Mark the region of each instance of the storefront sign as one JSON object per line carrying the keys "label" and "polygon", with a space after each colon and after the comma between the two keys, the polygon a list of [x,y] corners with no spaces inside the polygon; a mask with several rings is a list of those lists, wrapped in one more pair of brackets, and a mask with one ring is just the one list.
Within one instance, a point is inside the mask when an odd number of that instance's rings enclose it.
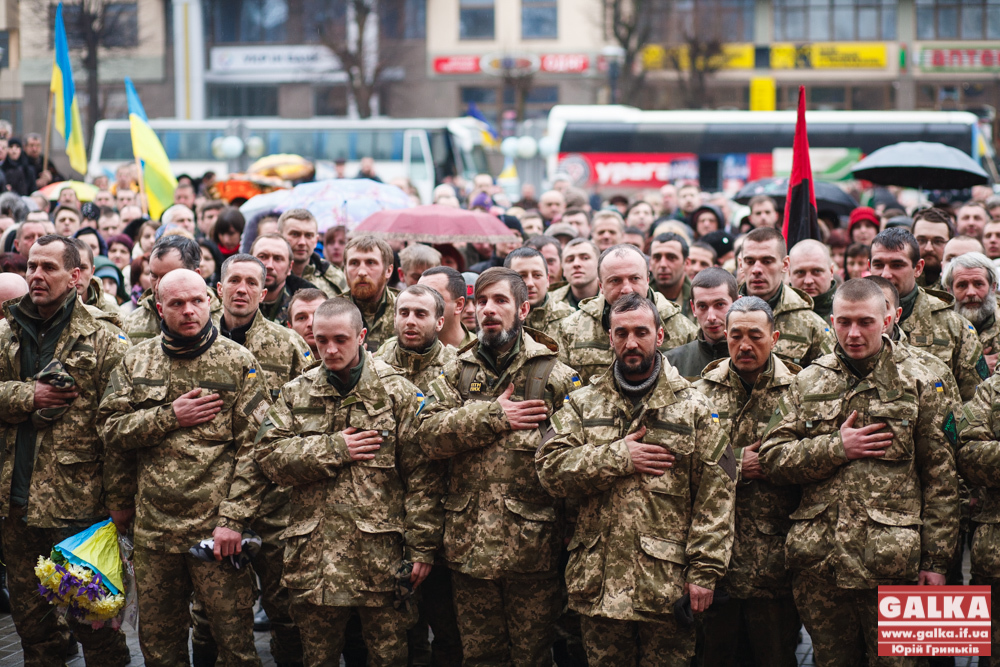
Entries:
{"label": "storefront sign", "polygon": [[230,73],[245,72],[270,73],[292,71],[325,72],[341,70],[339,59],[327,47],[320,45],[276,45],[269,46],[213,47],[210,52],[210,68],[213,73]]}
{"label": "storefront sign", "polygon": [[[686,45],[674,48],[667,48],[662,45],[654,44],[645,46],[640,57],[644,70],[679,69],[685,71],[690,70],[690,60],[689,49]],[[710,58],[710,64],[713,69],[731,70],[738,69],[754,69],[755,52],[754,44],[722,44],[720,55]]]}
{"label": "storefront sign", "polygon": [[567,174],[577,186],[611,186],[627,188],[658,187],[665,183],[687,180],[698,181],[698,155],[686,153],[570,153],[559,155],[558,172]]}
{"label": "storefront sign", "polygon": [[918,65],[922,71],[960,72],[993,72],[1000,71],[1000,47],[995,46],[987,47],[968,46],[956,47],[923,47],[917,57]]}
{"label": "storefront sign", "polygon": [[772,69],[885,69],[888,62],[887,46],[882,43],[817,43],[805,45],[785,44],[773,44],[770,50],[770,65]]}
{"label": "storefront sign", "polygon": [[522,53],[490,53],[483,55],[463,55],[437,56],[432,59],[432,68],[434,73],[440,75],[466,75],[483,73],[492,75],[519,74],[525,75],[537,72],[556,74],[584,74],[591,70],[592,57],[585,53],[548,53],[544,54]]}

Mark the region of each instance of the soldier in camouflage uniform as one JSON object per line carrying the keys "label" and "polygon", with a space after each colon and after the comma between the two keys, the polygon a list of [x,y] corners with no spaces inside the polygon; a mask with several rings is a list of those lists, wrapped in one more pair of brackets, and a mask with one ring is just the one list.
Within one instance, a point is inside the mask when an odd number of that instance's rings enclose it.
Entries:
{"label": "soldier in camouflage uniform", "polygon": [[563,274],[568,284],[553,290],[551,294],[552,299],[566,302],[574,311],[579,310],[582,300],[599,295],[600,285],[598,278],[598,263],[601,252],[593,242],[586,238],[574,238],[568,242],[563,249],[562,258]]}
{"label": "soldier in camouflage uniform", "polygon": [[[146,666],[187,666],[190,594],[202,602],[224,665],[260,665],[253,641],[253,582],[250,568],[236,569],[227,558],[240,550],[241,535],[257,512],[266,481],[253,460],[253,439],[270,405],[255,359],[245,348],[220,336],[210,319],[207,287],[198,273],[178,268],[159,281],[157,306],[164,320],[163,334],[131,348],[113,373],[98,414],[109,450],[105,472],[108,487],[136,497],[134,561],[141,623],[138,634]],[[187,551],[211,536],[217,562],[204,562]]]}
{"label": "soldier in camouflage uniform", "polygon": [[504,266],[517,272],[525,283],[528,290],[528,299],[531,309],[525,324],[529,328],[543,333],[552,338],[558,337],[558,330],[561,321],[575,312],[567,303],[551,298],[548,292],[548,269],[543,255],[534,248],[523,247],[510,252],[504,260]]}
{"label": "soldier in camouflage uniform", "polygon": [[946,288],[955,298],[954,310],[974,325],[991,375],[994,371],[1000,349],[1000,326],[996,318],[997,300],[997,286],[996,269],[991,260],[981,253],[966,253],[955,258],[950,262],[944,273],[943,280]]}
{"label": "soldier in camouflage uniform", "polygon": [[649,248],[654,289],[680,308],[683,315],[695,322],[691,307],[692,293],[692,283],[685,270],[689,254],[688,242],[680,235],[673,233],[662,233],[653,238]]}
{"label": "soldier in camouflage uniform", "polygon": [[[960,447],[957,457],[958,470],[965,480],[981,489],[979,500],[971,518],[977,526],[973,537],[971,553],[972,585],[1000,585],[1000,443],[997,438],[1000,428],[1000,376],[995,375],[980,385],[973,399],[964,406],[958,423]],[[1000,656],[1000,632],[998,628],[998,614],[994,613],[992,620],[992,657]]]}
{"label": "soldier in camouflage uniform", "polygon": [[908,336],[910,345],[934,354],[949,367],[958,385],[963,402],[970,400],[978,383],[989,376],[989,371],[975,327],[967,320],[953,310],[948,295],[938,292],[931,294],[916,285],[916,278],[921,272],[923,260],[919,259],[920,250],[914,237],[904,228],[890,228],[878,234],[871,244],[871,273],[889,280],[898,291],[903,310],[899,326]]}
{"label": "soldier in camouflage uniform", "polygon": [[265,265],[267,276],[265,284],[267,291],[265,298],[261,303],[260,309],[265,318],[282,326],[288,323],[290,303],[295,294],[302,290],[315,288],[316,286],[292,273],[292,249],[287,240],[279,234],[266,234],[256,238],[252,244],[250,253]]}
{"label": "soldier in camouflage uniform", "polygon": [[804,367],[820,357],[833,351],[835,340],[828,323],[814,313],[811,297],[783,282],[788,272],[790,262],[781,232],[771,227],[760,227],[746,235],[739,260],[745,282],[741,287],[740,294],[759,297],[768,303],[772,310],[776,327],[781,335],[773,352],[783,360]]}
{"label": "soldier in camouflage uniform", "polygon": [[[178,235],[161,236],[156,242],[150,254],[149,264],[151,287],[140,299],[137,308],[126,316],[123,329],[133,343],[137,344],[160,335],[161,331],[160,315],[156,307],[156,291],[159,281],[171,271],[182,268],[197,272],[201,261],[201,251],[197,243],[188,238]],[[217,327],[222,314],[222,304],[210,290],[210,311],[213,322]]]}
{"label": "soldier in camouflage uniform", "polygon": [[580,381],[571,369],[557,361],[555,350],[525,334],[522,327],[530,309],[525,282],[512,270],[495,266],[482,273],[475,286],[476,313],[480,324],[479,340],[444,368],[442,377],[432,380],[418,435],[422,449],[435,460],[450,459],[451,471],[445,506],[444,557],[452,571],[455,602],[465,662],[468,666],[507,664],[522,667],[550,667],[555,622],[562,608],[558,563],[564,530],[562,504],[542,489],[535,472],[534,453],[541,441],[541,427]]}
{"label": "soldier in camouflage uniform", "polygon": [[[796,667],[796,652],[801,622],[792,596],[791,577],[784,563],[784,539],[792,522],[787,517],[797,508],[801,493],[797,485],[778,486],[770,483],[760,469],[757,456],[765,426],[800,368],[787,365],[772,352],[779,335],[774,328],[773,314],[767,303],[756,297],[743,297],[733,304],[727,314],[726,333],[730,357],[710,363],[694,387],[706,395],[714,405],[722,423],[728,426],[730,439],[741,468],[736,493],[734,540],[732,556],[722,585],[731,595],[730,601],[708,615],[703,622],[704,640],[702,653],[703,665],[736,667],[738,655],[751,655],[755,664],[779,667]],[[747,636],[750,645],[740,645],[742,636]]]}
{"label": "soldier in camouflage uniform", "polygon": [[954,403],[945,395],[942,381],[904,347],[894,344],[882,334],[889,321],[883,293],[873,282],[854,278],[840,287],[834,301],[834,324],[839,342],[835,354],[821,357],[798,374],[770,420],[758,458],[765,475],[772,483],[802,485],[802,501],[794,513],[786,544],[786,565],[793,571],[793,590],[797,607],[812,638],[817,666],[862,664],[866,652],[871,665],[912,664],[916,661],[877,657],[877,585],[943,585],[959,529],[958,485],[952,449],[957,442]]}
{"label": "soldier in camouflage uniform", "polygon": [[344,250],[345,268],[350,291],[343,296],[350,299],[359,309],[362,315],[366,331],[366,345],[369,352],[374,352],[393,334],[396,292],[388,287],[388,282],[393,276],[393,250],[385,241],[371,236],[357,236],[350,240]]}
{"label": "soldier in camouflage uniform", "polygon": [[278,231],[288,242],[292,250],[292,274],[314,285],[331,298],[339,295],[347,291],[347,282],[343,271],[321,257],[316,251],[319,238],[317,220],[309,210],[301,208],[287,210],[278,218]]}
{"label": "soldier in camouflage uniform", "polygon": [[621,297],[610,310],[611,338],[616,361],[589,386],[569,396],[562,410],[556,412],[535,460],[541,484],[556,497],[580,497],[580,509],[571,543],[566,575],[570,608],[582,614],[583,637],[589,663],[594,667],[633,665],[689,666],[695,645],[694,629],[681,627],[673,617],[673,604],[687,593],[693,613],[702,613],[710,606],[716,584],[724,574],[731,549],[736,466],[728,435],[710,402],[665,362],[657,349],[665,334],[652,303],[635,292]]}
{"label": "soldier in camouflage uniform", "polygon": [[[315,364],[309,348],[297,333],[267,320],[258,310],[264,288],[266,269],[260,261],[248,254],[237,254],[228,258],[221,267],[221,281],[217,288],[225,310],[219,330],[223,336],[245,347],[257,361],[257,370],[269,392],[271,401],[276,400],[282,386],[301,375]],[[289,525],[291,489],[269,483],[250,528],[262,538],[262,549],[253,560],[254,569],[261,581],[262,605],[269,619],[271,636],[271,654],[278,665],[302,663],[302,648],[299,633],[290,616],[288,592],[281,583],[284,543],[279,534]],[[214,664],[215,644],[200,601],[196,601],[192,611],[194,623],[193,646],[197,664],[199,655],[205,656],[207,663]]]}
{"label": "soldier in camouflage uniform", "polygon": [[[0,511],[4,517],[2,531],[12,618],[20,638],[25,666],[62,665],[69,638],[68,624],[38,592],[38,579],[33,572],[40,555],[48,557],[54,545],[107,517],[108,509],[116,510],[124,499],[118,489],[102,484],[105,449],[97,430],[97,408],[112,370],[126,351],[128,343],[99,324],[78,298],[75,282],[79,279],[80,254],[69,239],[48,234],[38,239],[29,250],[27,277],[32,291],[4,304],[4,319],[0,324],[0,427],[5,445],[0,472]],[[83,645],[87,664],[118,666],[127,664],[130,656],[122,633],[107,626],[100,630],[74,623],[74,632]],[[35,378],[53,362],[59,362],[58,375],[72,377],[72,387]]]}
{"label": "soldier in camouflage uniform", "polygon": [[666,351],[695,340],[698,330],[697,326],[681,314],[680,309],[661,295],[650,290],[648,260],[637,248],[627,244],[620,244],[607,249],[601,254],[598,266],[601,294],[580,303],[579,311],[561,321],[558,340],[560,360],[578,371],[584,385],[606,371],[614,359],[608,336],[608,319],[611,306],[620,296],[632,292],[647,296],[658,308],[665,333],[660,351]]}
{"label": "soldier in camouflage uniform", "polygon": [[739,296],[736,280],[729,272],[720,267],[710,267],[699,272],[692,282],[692,301],[694,315],[699,327],[697,338],[691,342],[668,351],[665,355],[666,360],[688,381],[695,382],[700,376],[702,371],[712,362],[729,356],[729,350],[726,339],[725,320],[729,308]]}
{"label": "soldier in camouflage uniform", "polygon": [[[450,346],[443,345],[437,336],[444,322],[445,301],[438,291],[420,284],[408,287],[396,297],[395,336],[384,343],[374,357],[389,364],[426,395],[430,390],[430,382],[440,376],[445,366],[455,358],[456,350]],[[454,608],[450,571],[443,559],[439,559],[421,588],[418,597],[419,618],[416,624],[409,632],[409,665],[460,666],[462,661],[461,643]],[[428,625],[434,631],[433,647],[428,640]],[[434,464],[442,467],[442,474],[447,472],[447,462],[439,461]]]}
{"label": "soldier in camouflage uniform", "polygon": [[[286,540],[284,582],[292,596],[292,615],[302,633],[307,666],[337,665],[343,649],[347,622],[356,609],[372,665],[403,667],[407,664],[406,630],[417,616],[409,600],[403,599],[401,577],[417,587],[430,571],[440,539],[443,519],[440,500],[444,482],[439,466],[431,466],[413,439],[417,416],[423,404],[423,394],[389,365],[373,359],[363,347],[365,334],[358,309],[346,299],[330,299],[317,309],[313,327],[322,365],[285,385],[258,434],[255,456],[266,475],[278,484],[292,486],[291,522],[284,534]],[[403,567],[412,565],[412,574]]]}
{"label": "soldier in camouflage uniform", "polygon": [[120,318],[121,312],[115,299],[110,295],[105,293],[101,281],[94,277],[95,270],[93,249],[82,238],[73,238],[72,242],[76,246],[81,257],[81,275],[77,287],[78,294],[83,303],[94,307]]}
{"label": "soldier in camouflage uniform", "polygon": [[462,274],[450,267],[440,266],[426,270],[420,277],[418,284],[427,286],[438,292],[444,300],[445,307],[444,316],[444,324],[438,336],[442,343],[459,351],[476,340],[475,334],[470,332],[462,322],[462,314],[466,307],[466,302],[472,300],[472,293]]}

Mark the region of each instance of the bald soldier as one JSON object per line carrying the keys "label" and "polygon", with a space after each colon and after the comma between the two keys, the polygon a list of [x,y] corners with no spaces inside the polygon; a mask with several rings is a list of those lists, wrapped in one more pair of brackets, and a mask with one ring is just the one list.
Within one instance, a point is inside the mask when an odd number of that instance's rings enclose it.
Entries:
{"label": "bald soldier", "polygon": [[795,244],[789,252],[789,272],[791,286],[809,295],[813,302],[813,311],[825,321],[829,320],[832,310],[833,297],[837,286],[834,276],[837,268],[831,257],[830,249],[827,245],[813,239],[806,239]]}
{"label": "bald soldier", "polygon": [[[260,667],[253,637],[253,585],[250,568],[236,569],[228,558],[241,552],[242,533],[257,514],[266,481],[252,457],[254,437],[271,403],[254,356],[242,346],[222,336],[211,320],[208,288],[199,274],[179,268],[163,277],[157,289],[156,306],[162,321],[161,334],[132,347],[113,373],[98,413],[108,451],[105,475],[108,488],[118,489],[121,496],[135,499],[135,566],[139,612],[143,619],[139,629],[140,644],[146,665],[172,667],[188,664],[189,606],[192,592],[203,605],[223,665]],[[203,562],[188,552],[190,548],[212,537],[216,562]]]}
{"label": "bald soldier", "polygon": [[[0,304],[5,302],[25,295],[28,291],[28,286],[26,280],[18,274],[14,273],[0,273]],[[0,318],[2,318],[2,311],[0,311]]]}

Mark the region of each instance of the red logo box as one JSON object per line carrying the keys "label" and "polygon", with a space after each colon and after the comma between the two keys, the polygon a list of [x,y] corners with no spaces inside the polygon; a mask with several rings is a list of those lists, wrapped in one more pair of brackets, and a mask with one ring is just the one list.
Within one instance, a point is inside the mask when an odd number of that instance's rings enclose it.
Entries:
{"label": "red logo box", "polygon": [[991,656],[991,586],[879,586],[878,591],[878,655],[888,657],[925,656]]}

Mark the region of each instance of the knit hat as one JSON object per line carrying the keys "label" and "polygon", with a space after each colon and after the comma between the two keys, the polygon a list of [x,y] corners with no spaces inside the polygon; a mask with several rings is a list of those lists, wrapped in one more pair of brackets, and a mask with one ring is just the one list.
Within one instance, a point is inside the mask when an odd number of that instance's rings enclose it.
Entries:
{"label": "knit hat", "polygon": [[865,206],[854,208],[850,215],[848,229],[850,234],[853,230],[854,226],[862,222],[868,222],[876,227],[877,230],[882,224],[873,208]]}

